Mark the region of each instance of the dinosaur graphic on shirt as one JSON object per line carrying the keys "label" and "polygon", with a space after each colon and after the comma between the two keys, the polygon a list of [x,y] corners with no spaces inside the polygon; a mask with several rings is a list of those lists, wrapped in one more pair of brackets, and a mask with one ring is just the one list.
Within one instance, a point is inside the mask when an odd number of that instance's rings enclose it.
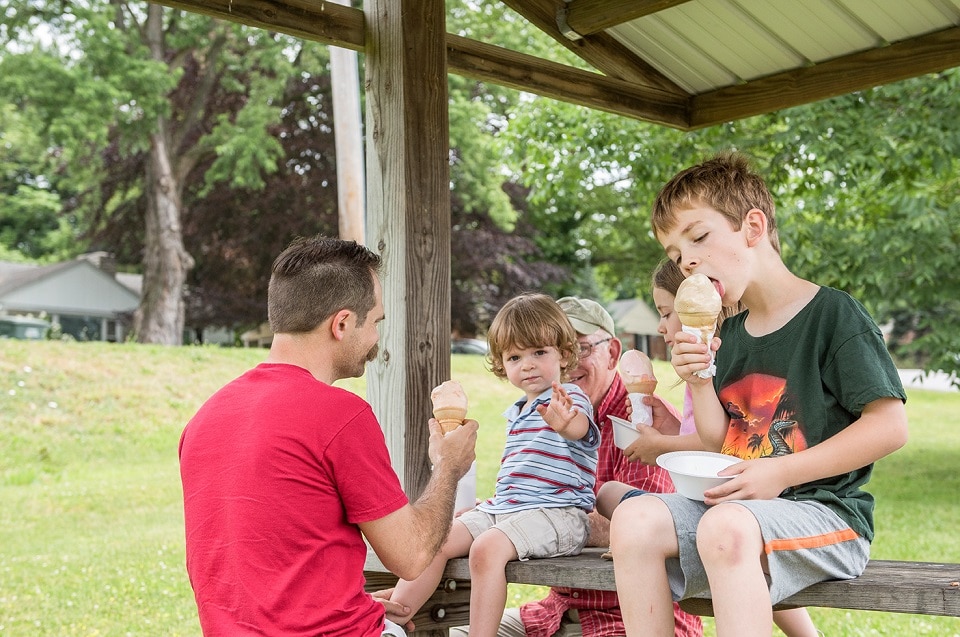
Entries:
{"label": "dinosaur graphic on shirt", "polygon": [[729,425],[721,452],[747,459],[781,456],[806,449],[808,445],[798,413],[794,397],[787,393],[785,379],[763,374],[751,374],[721,389],[720,398],[730,419]]}

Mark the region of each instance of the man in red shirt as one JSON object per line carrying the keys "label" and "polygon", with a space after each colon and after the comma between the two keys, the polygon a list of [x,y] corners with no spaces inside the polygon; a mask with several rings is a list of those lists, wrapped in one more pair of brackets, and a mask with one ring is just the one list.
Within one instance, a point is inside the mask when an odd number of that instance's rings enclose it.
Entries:
{"label": "man in red shirt", "polygon": [[[614,321],[603,307],[594,301],[565,296],[558,301],[578,333],[581,355],[579,366],[571,375],[570,380],[584,390],[594,406],[596,423],[602,428],[596,490],[606,481],[615,480],[652,492],[674,492],[674,487],[665,470],[638,462],[629,462],[614,444],[611,415],[627,419],[626,408],[626,390],[617,370],[622,344],[616,336]],[[622,636],[626,634],[616,592],[554,587],[544,600],[505,610],[498,633],[501,637],[572,637],[582,635],[586,637]],[[676,637],[702,637],[702,625],[699,617],[685,613],[674,603]],[[588,546],[609,546],[609,521],[595,511],[590,514],[591,532]],[[673,419],[678,430],[680,417],[670,405],[661,401],[654,409],[654,420]],[[466,635],[458,629],[451,629],[451,635]]]}
{"label": "man in red shirt", "polygon": [[377,637],[404,633],[385,619],[385,608],[401,616],[405,611],[365,593],[363,571],[368,542],[387,569],[406,579],[415,579],[432,560],[448,533],[457,484],[475,457],[477,422],[471,420],[444,437],[436,421],[430,421],[429,457],[435,468],[421,498],[410,504],[392,468],[382,430],[368,402],[332,384],[338,379],[361,376],[378,351],[378,324],[384,317],[378,255],[353,242],[319,237],[294,241],[275,261],[268,291],[268,315],[274,338],[267,360],[222,388],[203,405],[183,430],[179,450],[184,499],[187,568],[204,636],[270,635],[280,637],[315,635]]}

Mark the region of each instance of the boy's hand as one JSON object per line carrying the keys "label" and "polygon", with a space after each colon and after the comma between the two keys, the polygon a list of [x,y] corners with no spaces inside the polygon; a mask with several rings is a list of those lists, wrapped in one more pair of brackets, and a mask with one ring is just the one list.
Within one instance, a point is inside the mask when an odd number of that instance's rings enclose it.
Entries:
{"label": "boy's hand", "polygon": [[548,425],[555,431],[565,438],[571,440],[577,440],[586,435],[589,425],[586,415],[575,408],[572,400],[559,382],[553,382],[552,387],[552,395],[549,404],[541,404],[536,407],[537,411]]}
{"label": "boy's hand", "polygon": [[773,499],[777,497],[787,488],[791,486],[785,476],[782,463],[776,458],[761,458],[744,461],[721,470],[718,475],[724,476],[735,475],[732,480],[704,492],[705,504],[712,506],[721,502],[733,500],[764,499]]}
{"label": "boy's hand", "polygon": [[696,373],[710,367],[711,362],[710,351],[715,351],[721,346],[719,337],[714,337],[709,347],[703,343],[694,335],[684,332],[677,332],[671,355],[671,362],[679,377],[690,384],[699,384],[712,383],[712,378],[701,378]]}

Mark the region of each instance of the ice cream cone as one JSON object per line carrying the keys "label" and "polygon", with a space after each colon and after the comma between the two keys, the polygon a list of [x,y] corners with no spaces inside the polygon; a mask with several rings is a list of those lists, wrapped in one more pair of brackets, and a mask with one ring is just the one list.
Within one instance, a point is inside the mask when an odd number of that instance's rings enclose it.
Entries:
{"label": "ice cream cone", "polygon": [[[700,341],[709,345],[716,331],[718,317],[722,309],[722,299],[713,282],[703,274],[696,273],[684,280],[678,288],[675,300],[674,308],[685,332],[691,333],[699,337]],[[702,378],[707,378],[715,374],[715,367],[711,354],[711,362],[709,368],[696,373]]]}
{"label": "ice cream cone", "polygon": [[657,380],[654,374],[652,363],[646,354],[638,350],[627,350],[621,357],[619,363],[619,370],[629,397],[631,405],[631,421],[634,425],[641,424],[648,425],[652,423],[652,408],[644,403],[643,396],[652,394],[656,390]]}
{"label": "ice cream cone", "polygon": [[441,408],[434,408],[433,413],[439,423],[444,434],[448,433],[463,424],[466,413],[466,409],[457,407],[445,407]]}
{"label": "ice cream cone", "polygon": [[657,379],[648,377],[647,380],[643,380],[629,383],[625,383],[625,387],[629,393],[636,393],[649,395],[654,393],[658,383]]}
{"label": "ice cream cone", "polygon": [[698,330],[702,342],[709,344],[716,330],[717,315],[709,312],[678,312],[677,315],[684,327],[692,328],[694,330]]}
{"label": "ice cream cone", "polygon": [[454,380],[448,380],[433,389],[431,393],[431,399],[433,403],[433,414],[439,423],[444,434],[454,430],[463,423],[467,410],[467,398],[461,384]]}

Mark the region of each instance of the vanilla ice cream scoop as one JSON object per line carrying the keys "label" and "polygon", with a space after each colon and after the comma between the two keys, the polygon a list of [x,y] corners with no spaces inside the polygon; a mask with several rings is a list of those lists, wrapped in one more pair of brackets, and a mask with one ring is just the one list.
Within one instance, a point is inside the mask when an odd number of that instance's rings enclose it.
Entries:
{"label": "vanilla ice cream scoop", "polygon": [[[703,274],[697,273],[685,279],[678,288],[674,305],[674,309],[683,327],[684,331],[695,335],[704,343],[709,345],[716,331],[718,318],[722,308],[722,301],[719,293],[711,280]],[[712,357],[709,368],[696,373],[702,378],[707,378],[715,374],[715,366]]]}
{"label": "vanilla ice cream scoop", "polygon": [[628,350],[622,354],[619,363],[620,374],[626,388],[631,405],[631,423],[635,425],[652,425],[652,408],[643,402],[643,396],[653,394],[657,385],[657,380],[654,373],[652,363],[646,354],[638,350]]}
{"label": "vanilla ice cream scoop", "polygon": [[467,410],[467,397],[460,383],[454,380],[448,380],[433,389],[431,393],[431,399],[433,403],[433,414],[445,434],[455,429],[463,423]]}
{"label": "vanilla ice cream scoop", "polygon": [[722,303],[721,298],[712,281],[704,275],[697,273],[685,279],[679,286],[676,294],[674,308],[682,324],[691,327],[703,329],[711,332],[715,330],[717,319],[722,309]]}

